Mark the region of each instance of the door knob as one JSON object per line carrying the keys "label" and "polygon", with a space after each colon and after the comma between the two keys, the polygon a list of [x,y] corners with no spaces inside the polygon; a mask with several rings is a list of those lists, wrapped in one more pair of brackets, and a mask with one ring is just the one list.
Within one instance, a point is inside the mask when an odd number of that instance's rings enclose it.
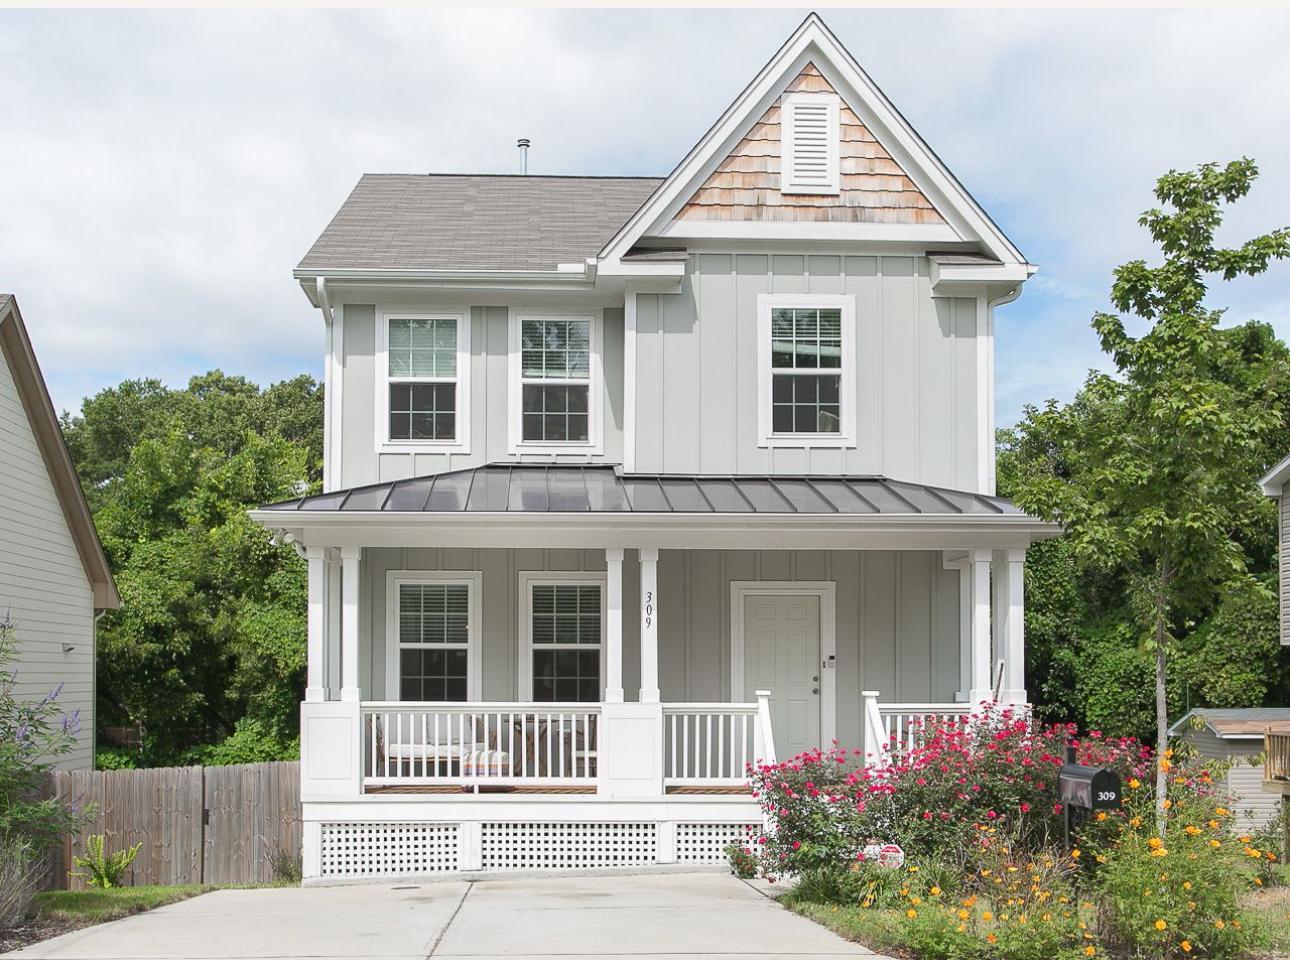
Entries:
{"label": "door knob", "polygon": [[812,681],[818,683],[820,679],[818,675],[817,676],[813,676]]}

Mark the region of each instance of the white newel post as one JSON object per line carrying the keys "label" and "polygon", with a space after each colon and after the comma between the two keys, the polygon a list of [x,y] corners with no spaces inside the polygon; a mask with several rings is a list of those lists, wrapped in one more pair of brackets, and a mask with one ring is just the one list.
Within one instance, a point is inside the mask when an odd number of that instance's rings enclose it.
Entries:
{"label": "white newel post", "polygon": [[359,575],[361,547],[343,547],[341,551],[342,567],[342,684],[341,699],[348,702],[357,702],[361,699],[359,679],[359,594],[360,586]]}
{"label": "white newel post", "polygon": [[973,710],[977,709],[980,703],[992,699],[991,682],[991,556],[988,550],[970,550],[968,558],[971,603],[970,666],[971,675],[969,697],[969,702]]}
{"label": "white newel post", "polygon": [[883,747],[886,741],[886,733],[878,703],[880,695],[880,691],[863,691],[861,695],[863,699],[864,721],[864,750],[866,762],[880,763],[883,755]]}
{"label": "white newel post", "polygon": [[325,681],[326,653],[326,596],[327,576],[325,547],[311,546],[306,549],[307,571],[307,670],[305,698],[306,702],[321,702],[327,699],[327,691]]}
{"label": "white newel post", "polygon": [[598,795],[605,798],[655,798],[663,794],[663,721],[662,706],[658,701],[624,703],[623,676],[623,548],[606,548],[607,574],[606,673],[605,699],[601,707]]}
{"label": "white newel post", "polygon": [[610,703],[622,703],[624,699],[623,678],[623,635],[622,620],[623,598],[623,566],[624,550],[620,548],[606,548],[607,580],[606,667],[605,702]]}
{"label": "white newel post", "polygon": [[1000,566],[1003,583],[1000,593],[1003,626],[1001,634],[1001,654],[1005,663],[1002,701],[1014,705],[1024,705],[1027,701],[1025,682],[1024,640],[1025,634],[1024,607],[1024,567],[1026,550],[1022,549],[1010,549],[1004,552]]}
{"label": "white newel post", "polygon": [[755,760],[768,764],[777,763],[769,701],[772,692],[768,690],[755,690],[757,706],[757,721],[754,733],[754,750]]}
{"label": "white newel post", "polygon": [[658,603],[657,572],[658,548],[641,548],[639,552],[640,558],[640,629],[641,681],[639,701],[643,703],[656,703],[661,702],[658,675]]}

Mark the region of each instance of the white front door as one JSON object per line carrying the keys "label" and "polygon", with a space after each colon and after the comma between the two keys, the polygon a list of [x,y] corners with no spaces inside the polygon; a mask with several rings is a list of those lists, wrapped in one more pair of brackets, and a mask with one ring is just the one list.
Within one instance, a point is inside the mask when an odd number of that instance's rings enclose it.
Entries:
{"label": "white front door", "polygon": [[820,745],[821,662],[820,653],[820,598],[815,595],[750,595],[744,597],[744,701],[754,701],[756,690],[769,690],[772,725],[777,756],[783,760]]}

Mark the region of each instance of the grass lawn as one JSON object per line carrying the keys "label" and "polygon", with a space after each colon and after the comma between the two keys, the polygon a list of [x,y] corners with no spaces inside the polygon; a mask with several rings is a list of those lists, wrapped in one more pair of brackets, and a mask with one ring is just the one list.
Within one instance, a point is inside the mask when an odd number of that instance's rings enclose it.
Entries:
{"label": "grass lawn", "polygon": [[0,954],[91,925],[118,919],[191,897],[217,888],[203,885],[178,885],[174,886],[126,886],[102,890],[94,889],[79,891],[48,891],[37,894],[31,917],[17,928],[0,932]]}
{"label": "grass lawn", "polygon": [[[901,936],[901,917],[898,911],[890,909],[864,909],[857,906],[833,905],[797,900],[789,894],[779,900],[784,906],[828,928],[846,939],[860,944],[875,952],[913,960],[916,956],[904,946]],[[1246,923],[1257,926],[1262,932],[1258,939],[1263,945],[1251,954],[1251,960],[1271,958],[1286,960],[1290,957],[1290,886],[1248,893],[1242,904],[1246,911]]]}

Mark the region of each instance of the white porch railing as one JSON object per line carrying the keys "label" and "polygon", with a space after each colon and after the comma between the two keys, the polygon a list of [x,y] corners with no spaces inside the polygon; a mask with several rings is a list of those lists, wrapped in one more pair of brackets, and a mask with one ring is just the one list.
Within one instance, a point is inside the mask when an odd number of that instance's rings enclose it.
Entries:
{"label": "white porch railing", "polygon": [[880,761],[885,746],[893,746],[908,750],[917,747],[924,739],[929,731],[949,725],[964,725],[972,710],[969,703],[880,703],[878,692],[866,691],[861,694],[864,699],[864,751],[869,762]]}
{"label": "white porch railing", "polygon": [[758,704],[702,703],[663,704],[664,738],[664,786],[729,786],[748,782],[747,765],[759,759],[766,760],[764,738],[761,733]]}
{"label": "white porch railing", "polygon": [[429,703],[371,702],[362,704],[363,786],[428,785],[458,785],[477,788],[548,785],[553,786],[593,785],[597,782],[600,704],[500,703]]}

